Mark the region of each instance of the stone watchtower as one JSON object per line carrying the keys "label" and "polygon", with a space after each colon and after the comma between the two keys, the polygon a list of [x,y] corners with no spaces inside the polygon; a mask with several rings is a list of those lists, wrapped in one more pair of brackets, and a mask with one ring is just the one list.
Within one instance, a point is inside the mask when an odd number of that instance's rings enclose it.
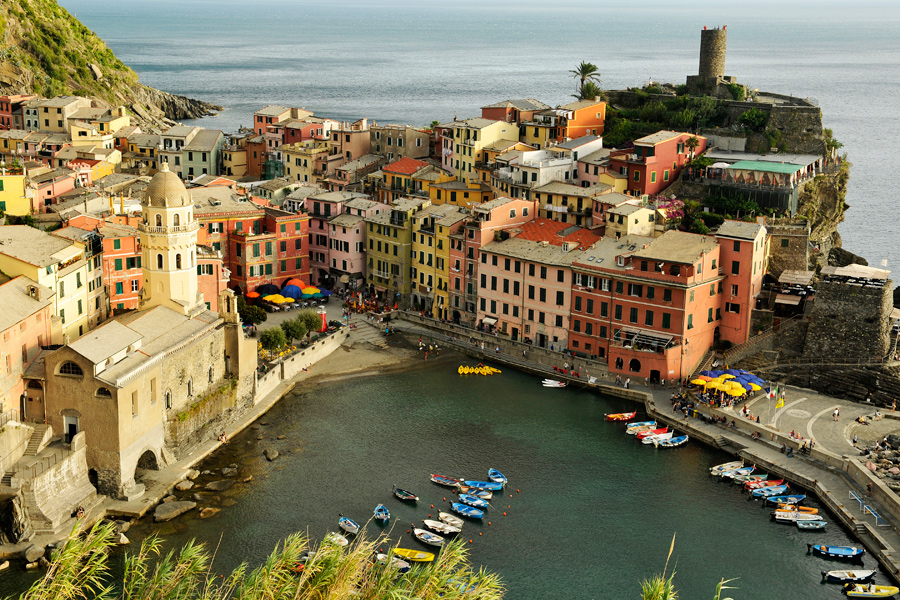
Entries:
{"label": "stone watchtower", "polygon": [[736,83],[736,78],[725,74],[727,26],[720,28],[704,28],[701,32],[701,40],[698,75],[687,77],[687,86],[690,92],[719,96],[728,99],[732,98],[731,91],[725,86]]}

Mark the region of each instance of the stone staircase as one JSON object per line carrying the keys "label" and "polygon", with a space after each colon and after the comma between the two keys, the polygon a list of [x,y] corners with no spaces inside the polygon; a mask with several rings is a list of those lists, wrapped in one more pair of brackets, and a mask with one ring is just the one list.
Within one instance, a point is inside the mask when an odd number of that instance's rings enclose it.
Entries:
{"label": "stone staircase", "polygon": [[351,338],[354,342],[359,341],[366,342],[381,348],[389,348],[389,344],[382,330],[374,324],[364,320],[357,320],[355,324],[356,328],[351,331]]}
{"label": "stone staircase", "polygon": [[52,431],[49,425],[45,424],[33,424],[34,429],[24,454],[26,456],[36,456],[49,442],[49,438]]}
{"label": "stone staircase", "polygon": [[729,444],[728,440],[723,436],[719,435],[712,438],[715,443],[719,448],[723,448]]}
{"label": "stone staircase", "polygon": [[11,487],[12,483],[12,478],[14,474],[12,470],[4,474],[0,480],[0,486]]}

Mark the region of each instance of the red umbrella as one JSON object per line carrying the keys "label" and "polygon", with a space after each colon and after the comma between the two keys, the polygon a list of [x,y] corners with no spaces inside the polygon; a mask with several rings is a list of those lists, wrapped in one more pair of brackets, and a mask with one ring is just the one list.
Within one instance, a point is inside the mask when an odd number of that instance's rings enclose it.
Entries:
{"label": "red umbrella", "polygon": [[309,286],[300,279],[293,278],[293,279],[288,280],[285,286],[293,285],[298,287],[302,289]]}
{"label": "red umbrella", "polygon": [[259,293],[255,292],[251,292],[245,295],[248,298],[257,298],[261,295]]}

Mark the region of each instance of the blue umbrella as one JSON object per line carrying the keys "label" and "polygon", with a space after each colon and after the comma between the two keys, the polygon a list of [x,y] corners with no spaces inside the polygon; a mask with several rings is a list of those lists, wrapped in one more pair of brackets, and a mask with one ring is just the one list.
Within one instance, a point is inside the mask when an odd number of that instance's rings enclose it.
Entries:
{"label": "blue umbrella", "polygon": [[700,375],[705,376],[715,377],[717,375],[713,375],[713,371],[705,370],[700,372]]}
{"label": "blue umbrella", "polygon": [[737,370],[732,369],[728,369],[724,371],[724,373],[736,376],[740,374],[741,373]]}
{"label": "blue umbrella", "polygon": [[334,293],[332,291],[328,290],[320,290],[320,294],[324,297],[330,296]]}
{"label": "blue umbrella", "polygon": [[296,299],[303,295],[301,289],[297,286],[293,285],[289,285],[284,287],[281,291],[281,295],[295,299]]}

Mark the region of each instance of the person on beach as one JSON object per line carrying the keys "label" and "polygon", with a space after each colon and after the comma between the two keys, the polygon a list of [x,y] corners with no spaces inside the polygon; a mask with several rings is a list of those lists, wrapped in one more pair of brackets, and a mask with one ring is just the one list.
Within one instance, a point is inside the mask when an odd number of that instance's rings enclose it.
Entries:
{"label": "person on beach", "polygon": [[833,412],[833,421],[837,421],[838,419],[839,412],[837,408],[835,408],[835,409]]}

